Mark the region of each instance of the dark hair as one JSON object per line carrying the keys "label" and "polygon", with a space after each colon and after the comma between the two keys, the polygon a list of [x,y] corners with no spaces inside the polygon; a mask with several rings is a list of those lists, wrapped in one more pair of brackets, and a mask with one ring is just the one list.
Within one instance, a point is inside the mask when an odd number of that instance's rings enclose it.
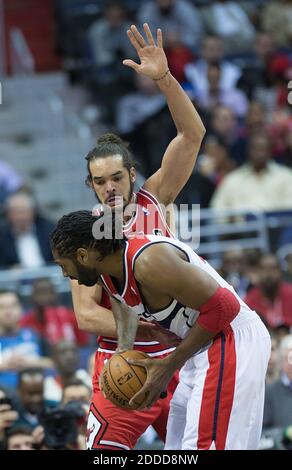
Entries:
{"label": "dark hair", "polygon": [[32,433],[33,429],[29,426],[24,424],[19,424],[17,425],[13,425],[6,430],[5,433],[7,439],[15,435],[21,434],[26,435],[32,435]]}
{"label": "dark hair", "polygon": [[84,382],[80,379],[76,377],[74,377],[64,385],[63,390],[63,396],[66,389],[70,387],[79,387],[81,386],[86,388],[91,395],[92,391],[90,387]]}
{"label": "dark hair", "polygon": [[41,376],[45,377],[44,371],[42,368],[38,367],[29,367],[22,370],[18,373],[18,386],[21,384],[23,376],[26,375],[31,375],[29,376],[36,375],[43,375]]}
{"label": "dark hair", "polygon": [[115,7],[119,7],[124,10],[127,11],[127,9],[126,5],[123,4],[126,2],[121,2],[121,0],[106,0],[104,3],[103,9],[104,11],[111,8]]}
{"label": "dark hair", "polygon": [[[115,225],[113,221],[116,212],[110,212],[109,218],[103,213],[98,216],[93,216],[91,211],[82,210],[80,211],[72,212],[62,217],[58,222],[56,227],[50,237],[52,249],[56,248],[60,256],[71,257],[75,254],[78,248],[96,248],[100,252],[102,256],[106,256],[114,252],[121,247],[123,242],[120,238],[116,239],[114,231]],[[93,233],[93,225],[104,216],[104,222],[100,228],[105,227],[107,220],[112,224],[113,230],[111,231],[110,238],[106,237],[106,232],[104,238],[98,239],[94,238]]]}
{"label": "dark hair", "polygon": [[131,167],[135,165],[132,154],[128,149],[128,143],[124,141],[118,136],[112,133],[107,133],[98,138],[96,146],[89,152],[85,158],[87,161],[87,168],[88,174],[86,178],[85,182],[87,186],[91,187],[91,182],[92,178],[90,170],[90,162],[91,162],[99,158],[105,158],[110,156],[119,154],[122,158],[123,162],[123,166],[130,172]]}
{"label": "dark hair", "polygon": [[14,294],[19,300],[19,295],[15,290],[7,288],[8,289],[2,288],[0,288],[0,295],[10,294]]}

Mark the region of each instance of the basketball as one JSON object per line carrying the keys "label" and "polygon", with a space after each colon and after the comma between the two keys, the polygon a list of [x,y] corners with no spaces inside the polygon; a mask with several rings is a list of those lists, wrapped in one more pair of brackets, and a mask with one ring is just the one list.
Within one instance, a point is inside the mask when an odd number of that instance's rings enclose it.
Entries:
{"label": "basketball", "polygon": [[[142,387],[146,381],[147,373],[144,367],[128,364],[127,359],[138,360],[150,358],[147,354],[143,352],[134,350],[129,350],[122,353],[115,353],[112,357],[105,365],[100,378],[100,386],[107,399],[116,405],[122,408],[135,409],[135,405],[129,407],[129,401]],[[145,397],[142,397],[141,402],[142,403]]]}

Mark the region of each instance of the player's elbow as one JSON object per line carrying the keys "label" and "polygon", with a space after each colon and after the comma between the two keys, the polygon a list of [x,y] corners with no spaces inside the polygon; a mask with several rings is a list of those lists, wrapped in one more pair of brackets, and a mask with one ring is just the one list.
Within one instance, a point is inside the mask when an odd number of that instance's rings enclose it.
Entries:
{"label": "player's elbow", "polygon": [[201,121],[201,123],[194,125],[187,129],[182,130],[182,135],[183,139],[193,145],[195,144],[197,145],[201,143],[206,133],[206,129],[203,123]]}
{"label": "player's elbow", "polygon": [[86,311],[79,309],[80,310],[75,310],[75,314],[78,327],[80,330],[85,331],[90,333],[94,333],[96,332],[95,329],[92,328],[92,325],[90,319],[89,313]]}
{"label": "player's elbow", "polygon": [[219,287],[209,300],[202,305],[199,310],[200,314],[197,321],[199,325],[208,331],[215,334],[226,329],[234,319],[240,311],[240,304],[236,296],[227,288]]}

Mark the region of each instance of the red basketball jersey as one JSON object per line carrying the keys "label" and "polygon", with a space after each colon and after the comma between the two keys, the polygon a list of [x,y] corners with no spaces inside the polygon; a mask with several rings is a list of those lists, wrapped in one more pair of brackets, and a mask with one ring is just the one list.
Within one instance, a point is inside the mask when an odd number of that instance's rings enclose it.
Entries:
{"label": "red basketball jersey", "polygon": [[[131,218],[124,226],[124,232],[125,236],[131,238],[137,234],[160,235],[166,237],[175,238],[168,226],[160,204],[154,196],[144,189],[142,187],[134,196],[134,202],[130,209],[134,209]],[[174,349],[172,348],[168,348],[155,341],[135,341],[134,348],[143,351],[152,356],[158,356]],[[106,353],[110,353],[115,351],[117,344],[117,340],[113,338],[103,336],[98,338],[99,350]],[[106,308],[111,309],[109,296],[105,289],[103,289],[101,302],[100,304]]]}

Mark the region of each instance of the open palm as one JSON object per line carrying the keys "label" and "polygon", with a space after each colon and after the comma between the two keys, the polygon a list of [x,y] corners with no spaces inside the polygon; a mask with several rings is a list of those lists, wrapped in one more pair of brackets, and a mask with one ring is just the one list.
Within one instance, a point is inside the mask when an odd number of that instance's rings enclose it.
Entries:
{"label": "open palm", "polygon": [[156,45],[150,29],[146,22],[143,26],[147,38],[147,42],[138,30],[133,24],[127,34],[131,43],[137,52],[141,63],[139,64],[129,59],[124,60],[123,64],[132,68],[138,73],[142,74],[152,79],[157,79],[163,76],[168,69],[167,59],[162,46],[162,33],[160,29],[157,30],[157,45]]}

